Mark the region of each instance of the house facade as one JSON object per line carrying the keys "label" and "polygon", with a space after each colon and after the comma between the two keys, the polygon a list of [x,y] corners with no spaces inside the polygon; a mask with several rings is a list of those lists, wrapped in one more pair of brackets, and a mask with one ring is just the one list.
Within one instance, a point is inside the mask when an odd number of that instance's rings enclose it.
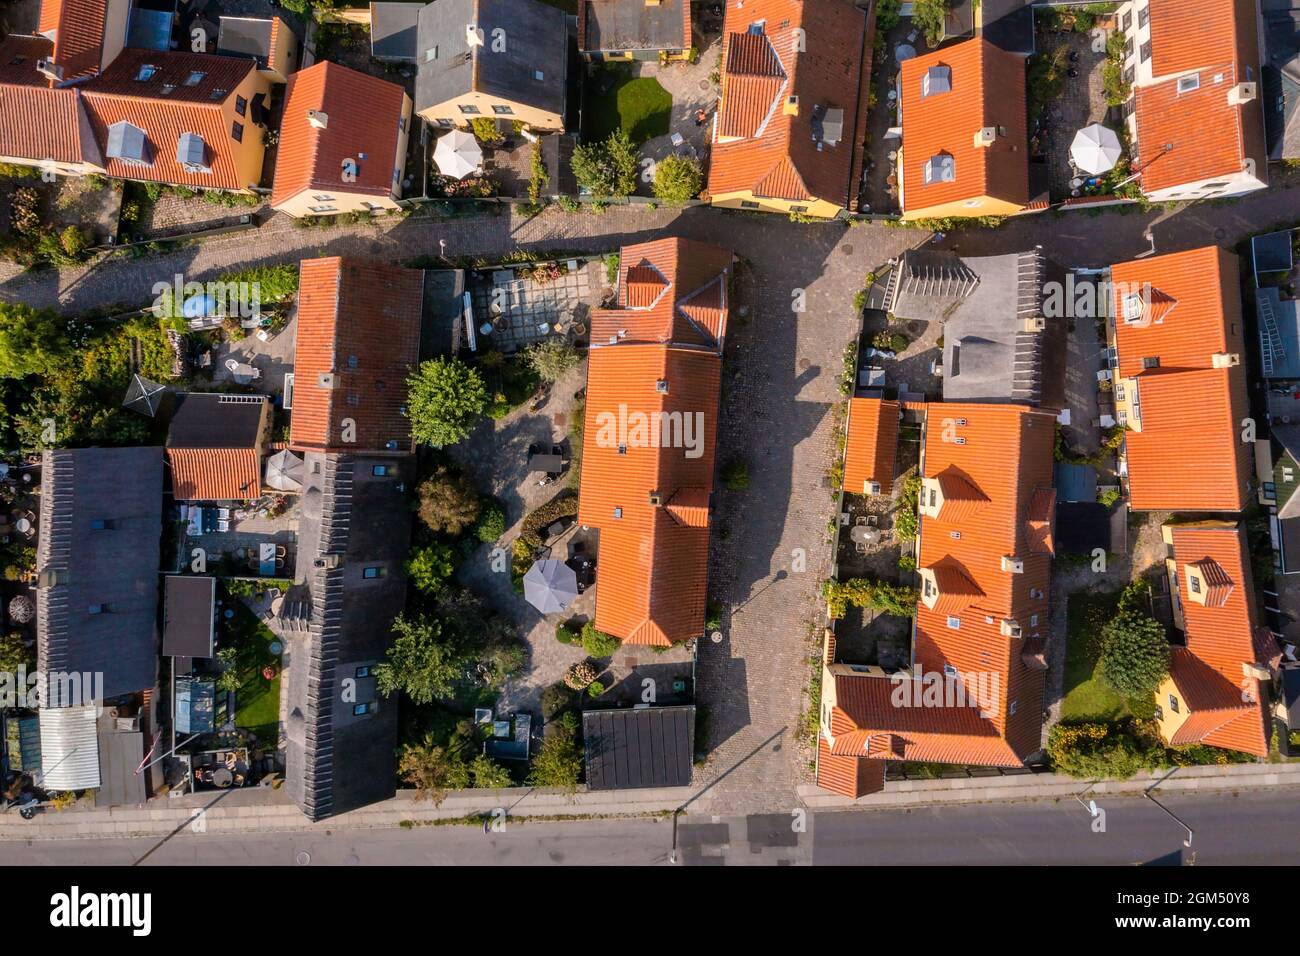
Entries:
{"label": "house facade", "polygon": [[712,142],[707,190],[712,205],[831,219],[857,210],[863,164],[875,13],[842,0],[755,0],[746,4],[726,4],[721,65],[721,97],[711,130]]}
{"label": "house facade", "polygon": [[1126,39],[1122,76],[1131,86],[1125,107],[1133,170],[1143,194],[1152,202],[1236,196],[1268,186],[1268,155],[1261,92],[1259,23],[1256,0],[1210,0],[1192,7],[1177,0],[1131,0],[1120,5],[1116,15]]}

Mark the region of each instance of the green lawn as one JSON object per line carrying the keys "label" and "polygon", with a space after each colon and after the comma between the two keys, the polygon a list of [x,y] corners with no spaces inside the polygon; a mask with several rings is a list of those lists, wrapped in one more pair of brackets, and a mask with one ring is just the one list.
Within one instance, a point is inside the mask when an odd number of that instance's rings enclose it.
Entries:
{"label": "green lawn", "polygon": [[273,748],[278,738],[279,708],[281,681],[279,676],[268,683],[259,673],[236,693],[236,726],[254,733],[263,744]]}
{"label": "green lawn", "polygon": [[279,658],[271,653],[269,644],[278,639],[253,613],[248,607],[225,591],[227,604],[233,607],[235,614],[231,619],[222,621],[224,632],[221,644],[238,648],[237,668],[242,680],[241,686],[235,693],[236,706],[235,723],[237,727],[251,731],[266,745],[274,747],[278,734],[280,689],[281,683],[279,675],[269,682],[260,671],[268,664],[280,665]]}
{"label": "green lawn", "polygon": [[633,78],[623,65],[606,68],[617,73],[619,78],[609,91],[602,96],[595,95],[594,91],[599,84],[595,79],[588,81],[588,89],[594,92],[586,99],[584,121],[585,142],[603,141],[620,126],[638,146],[650,138],[668,134],[673,98],[653,77]]}
{"label": "green lawn", "polygon": [[1064,697],[1061,716],[1063,720],[1117,720],[1132,715],[1126,699],[1111,689],[1094,673],[1100,652],[1101,629],[1114,614],[1120,597],[1119,593],[1082,593],[1071,594],[1068,609],[1068,641],[1064,680]]}

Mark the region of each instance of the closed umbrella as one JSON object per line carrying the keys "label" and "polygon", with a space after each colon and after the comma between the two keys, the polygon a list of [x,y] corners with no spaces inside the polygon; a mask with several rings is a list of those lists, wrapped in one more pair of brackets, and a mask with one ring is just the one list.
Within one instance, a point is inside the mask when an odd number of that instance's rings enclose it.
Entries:
{"label": "closed umbrella", "polygon": [[1115,132],[1099,123],[1095,123],[1078,131],[1072,142],[1070,150],[1071,158],[1078,169],[1088,174],[1098,174],[1106,172],[1115,166],[1123,152],[1119,139]]}
{"label": "closed umbrella", "polygon": [[462,180],[482,164],[482,152],[477,140],[473,135],[457,130],[452,130],[439,137],[434,153],[434,161],[442,174]]}
{"label": "closed umbrella", "polygon": [[552,613],[565,610],[577,595],[577,580],[575,571],[562,561],[550,559],[534,563],[524,577],[525,600],[544,614]]}

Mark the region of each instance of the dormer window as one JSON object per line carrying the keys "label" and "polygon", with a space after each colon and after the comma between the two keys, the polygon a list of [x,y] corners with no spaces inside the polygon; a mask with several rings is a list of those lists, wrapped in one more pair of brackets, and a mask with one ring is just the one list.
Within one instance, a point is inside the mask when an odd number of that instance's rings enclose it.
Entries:
{"label": "dormer window", "polygon": [[158,68],[154,65],[150,64],[142,64],[138,70],[135,79],[139,82],[144,82],[150,80],[158,72]]}
{"label": "dormer window", "polygon": [[921,80],[921,95],[922,99],[941,93],[951,91],[951,71],[948,66],[939,65],[928,68]]}
{"label": "dormer window", "polygon": [[939,153],[927,160],[924,167],[924,181],[927,185],[932,184],[955,181],[955,159],[951,154]]}
{"label": "dormer window", "polygon": [[1143,296],[1138,292],[1126,294],[1123,300],[1123,317],[1126,323],[1132,323],[1138,321],[1141,317],[1145,307],[1145,302]]}
{"label": "dormer window", "polygon": [[203,80],[206,75],[205,71],[191,71],[187,77],[184,85],[192,87],[196,86]]}

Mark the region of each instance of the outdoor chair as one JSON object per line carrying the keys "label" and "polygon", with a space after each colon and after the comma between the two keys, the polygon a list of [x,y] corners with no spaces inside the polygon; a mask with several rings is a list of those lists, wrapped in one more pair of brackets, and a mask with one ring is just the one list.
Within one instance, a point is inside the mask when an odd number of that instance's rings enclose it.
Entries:
{"label": "outdoor chair", "polygon": [[240,363],[235,358],[228,358],[224,363],[225,368],[229,371],[233,372],[238,368]]}
{"label": "outdoor chair", "polygon": [[855,544],[856,550],[859,555],[866,555],[869,551],[868,546],[863,543],[859,542]]}

